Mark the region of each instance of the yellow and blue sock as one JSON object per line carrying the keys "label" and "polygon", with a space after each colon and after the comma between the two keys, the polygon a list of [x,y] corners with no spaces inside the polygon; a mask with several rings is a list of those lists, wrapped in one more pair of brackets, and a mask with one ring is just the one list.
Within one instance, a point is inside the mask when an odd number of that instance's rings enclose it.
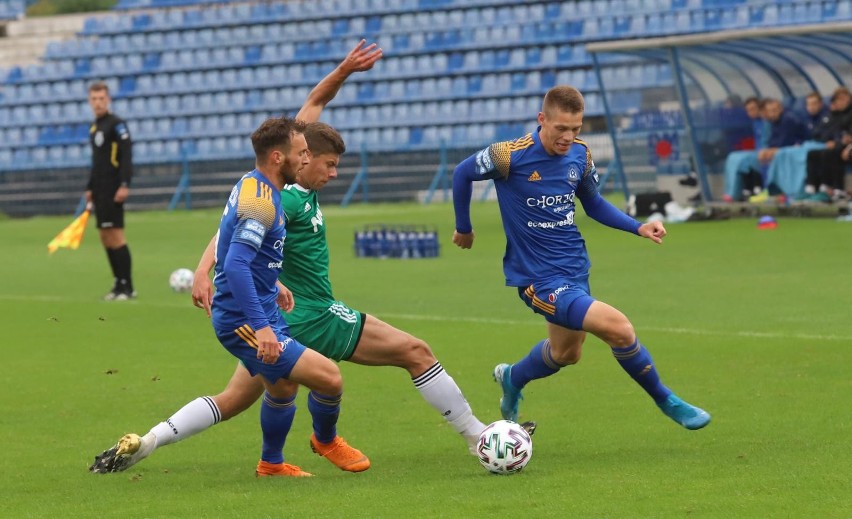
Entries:
{"label": "yellow and blue sock", "polygon": [[260,417],[263,441],[261,459],[269,463],[278,464],[283,463],[284,459],[283,451],[284,445],[295,415],[296,407],[294,403],[295,395],[286,399],[277,399],[264,392],[261,406]]}
{"label": "yellow and blue sock", "polygon": [[549,339],[544,339],[535,345],[525,357],[512,366],[510,380],[512,386],[519,390],[532,380],[547,377],[559,371],[564,365],[559,364],[552,358],[551,347]]}
{"label": "yellow and blue sock", "polygon": [[637,337],[634,343],[627,347],[621,348],[612,348],[612,353],[623,369],[658,403],[665,401],[673,392],[662,383],[649,352],[639,342]]}
{"label": "yellow and blue sock", "polygon": [[329,443],[333,441],[336,435],[336,425],[340,411],[340,405],[342,394],[331,396],[324,395],[311,391],[308,397],[308,408],[312,416],[314,434],[317,440],[321,443]]}

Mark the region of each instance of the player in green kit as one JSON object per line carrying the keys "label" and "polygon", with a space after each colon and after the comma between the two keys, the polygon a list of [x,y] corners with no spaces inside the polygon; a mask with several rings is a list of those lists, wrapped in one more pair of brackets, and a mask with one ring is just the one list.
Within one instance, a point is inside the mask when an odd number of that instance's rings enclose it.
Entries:
{"label": "player in green kit", "polygon": [[[485,426],[476,417],[454,381],[438,362],[427,343],[374,317],[354,310],[334,299],[328,275],[329,259],[324,220],[316,193],[330,180],[336,177],[340,155],[346,150],[343,140],[333,128],[322,123],[307,124],[304,134],[312,154],[311,162],[300,172],[297,184],[286,186],[282,193],[282,207],[285,213],[287,236],[285,240],[282,280],[292,292],[296,305],[285,317],[293,337],[333,360],[346,360],[363,365],[398,366],[408,371],[416,388],[427,402],[472,446]],[[92,470],[96,472],[114,472],[124,470],[146,457],[158,447],[175,442],[198,433],[249,408],[262,395],[262,385],[239,364],[228,385],[222,393],[213,397],[200,397],[190,402],[165,421],[152,428],[145,436],[127,435],[114,447],[101,455],[103,470],[96,470],[97,460]],[[214,264],[213,238],[199,264],[193,289],[193,303],[210,313],[212,287],[208,275]],[[316,121],[322,108],[334,94],[319,105],[307,103],[296,118]],[[311,441],[313,450],[347,471],[333,459],[334,450]],[[331,91],[335,94],[342,82],[342,78]],[[526,425],[531,432],[536,424],[530,423]]]}

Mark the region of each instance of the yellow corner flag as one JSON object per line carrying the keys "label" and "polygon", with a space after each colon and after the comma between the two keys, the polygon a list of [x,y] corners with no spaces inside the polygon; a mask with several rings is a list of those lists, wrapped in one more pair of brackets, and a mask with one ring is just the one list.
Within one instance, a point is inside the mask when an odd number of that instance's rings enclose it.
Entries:
{"label": "yellow corner flag", "polygon": [[87,209],[76,218],[52,240],[47,245],[49,253],[53,253],[59,248],[64,248],[77,249],[82,239],[91,211]]}

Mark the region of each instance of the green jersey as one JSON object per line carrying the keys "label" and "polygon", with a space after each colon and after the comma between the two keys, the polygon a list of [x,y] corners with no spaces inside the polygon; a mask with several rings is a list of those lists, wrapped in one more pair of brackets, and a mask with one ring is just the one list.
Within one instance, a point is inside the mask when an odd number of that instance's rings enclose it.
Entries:
{"label": "green jersey", "polygon": [[334,302],[329,276],[329,254],[323,217],[318,201],[317,192],[297,185],[286,185],[281,192],[281,204],[286,221],[286,236],[284,242],[284,254],[280,281],[292,291],[297,307],[319,309],[326,309]]}

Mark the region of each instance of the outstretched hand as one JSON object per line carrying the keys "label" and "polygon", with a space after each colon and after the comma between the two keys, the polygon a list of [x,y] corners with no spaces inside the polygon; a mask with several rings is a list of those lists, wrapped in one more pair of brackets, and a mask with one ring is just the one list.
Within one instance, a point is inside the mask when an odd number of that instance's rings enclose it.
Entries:
{"label": "outstretched hand", "polygon": [[663,237],[665,237],[667,233],[661,221],[653,221],[641,225],[638,230],[638,234],[653,241],[658,244],[661,244]]}
{"label": "outstretched hand", "polygon": [[371,69],[376,62],[383,57],[382,50],[375,42],[366,46],[366,40],[362,39],[349,53],[343,61],[340,66],[348,74],[356,72],[365,71]]}

